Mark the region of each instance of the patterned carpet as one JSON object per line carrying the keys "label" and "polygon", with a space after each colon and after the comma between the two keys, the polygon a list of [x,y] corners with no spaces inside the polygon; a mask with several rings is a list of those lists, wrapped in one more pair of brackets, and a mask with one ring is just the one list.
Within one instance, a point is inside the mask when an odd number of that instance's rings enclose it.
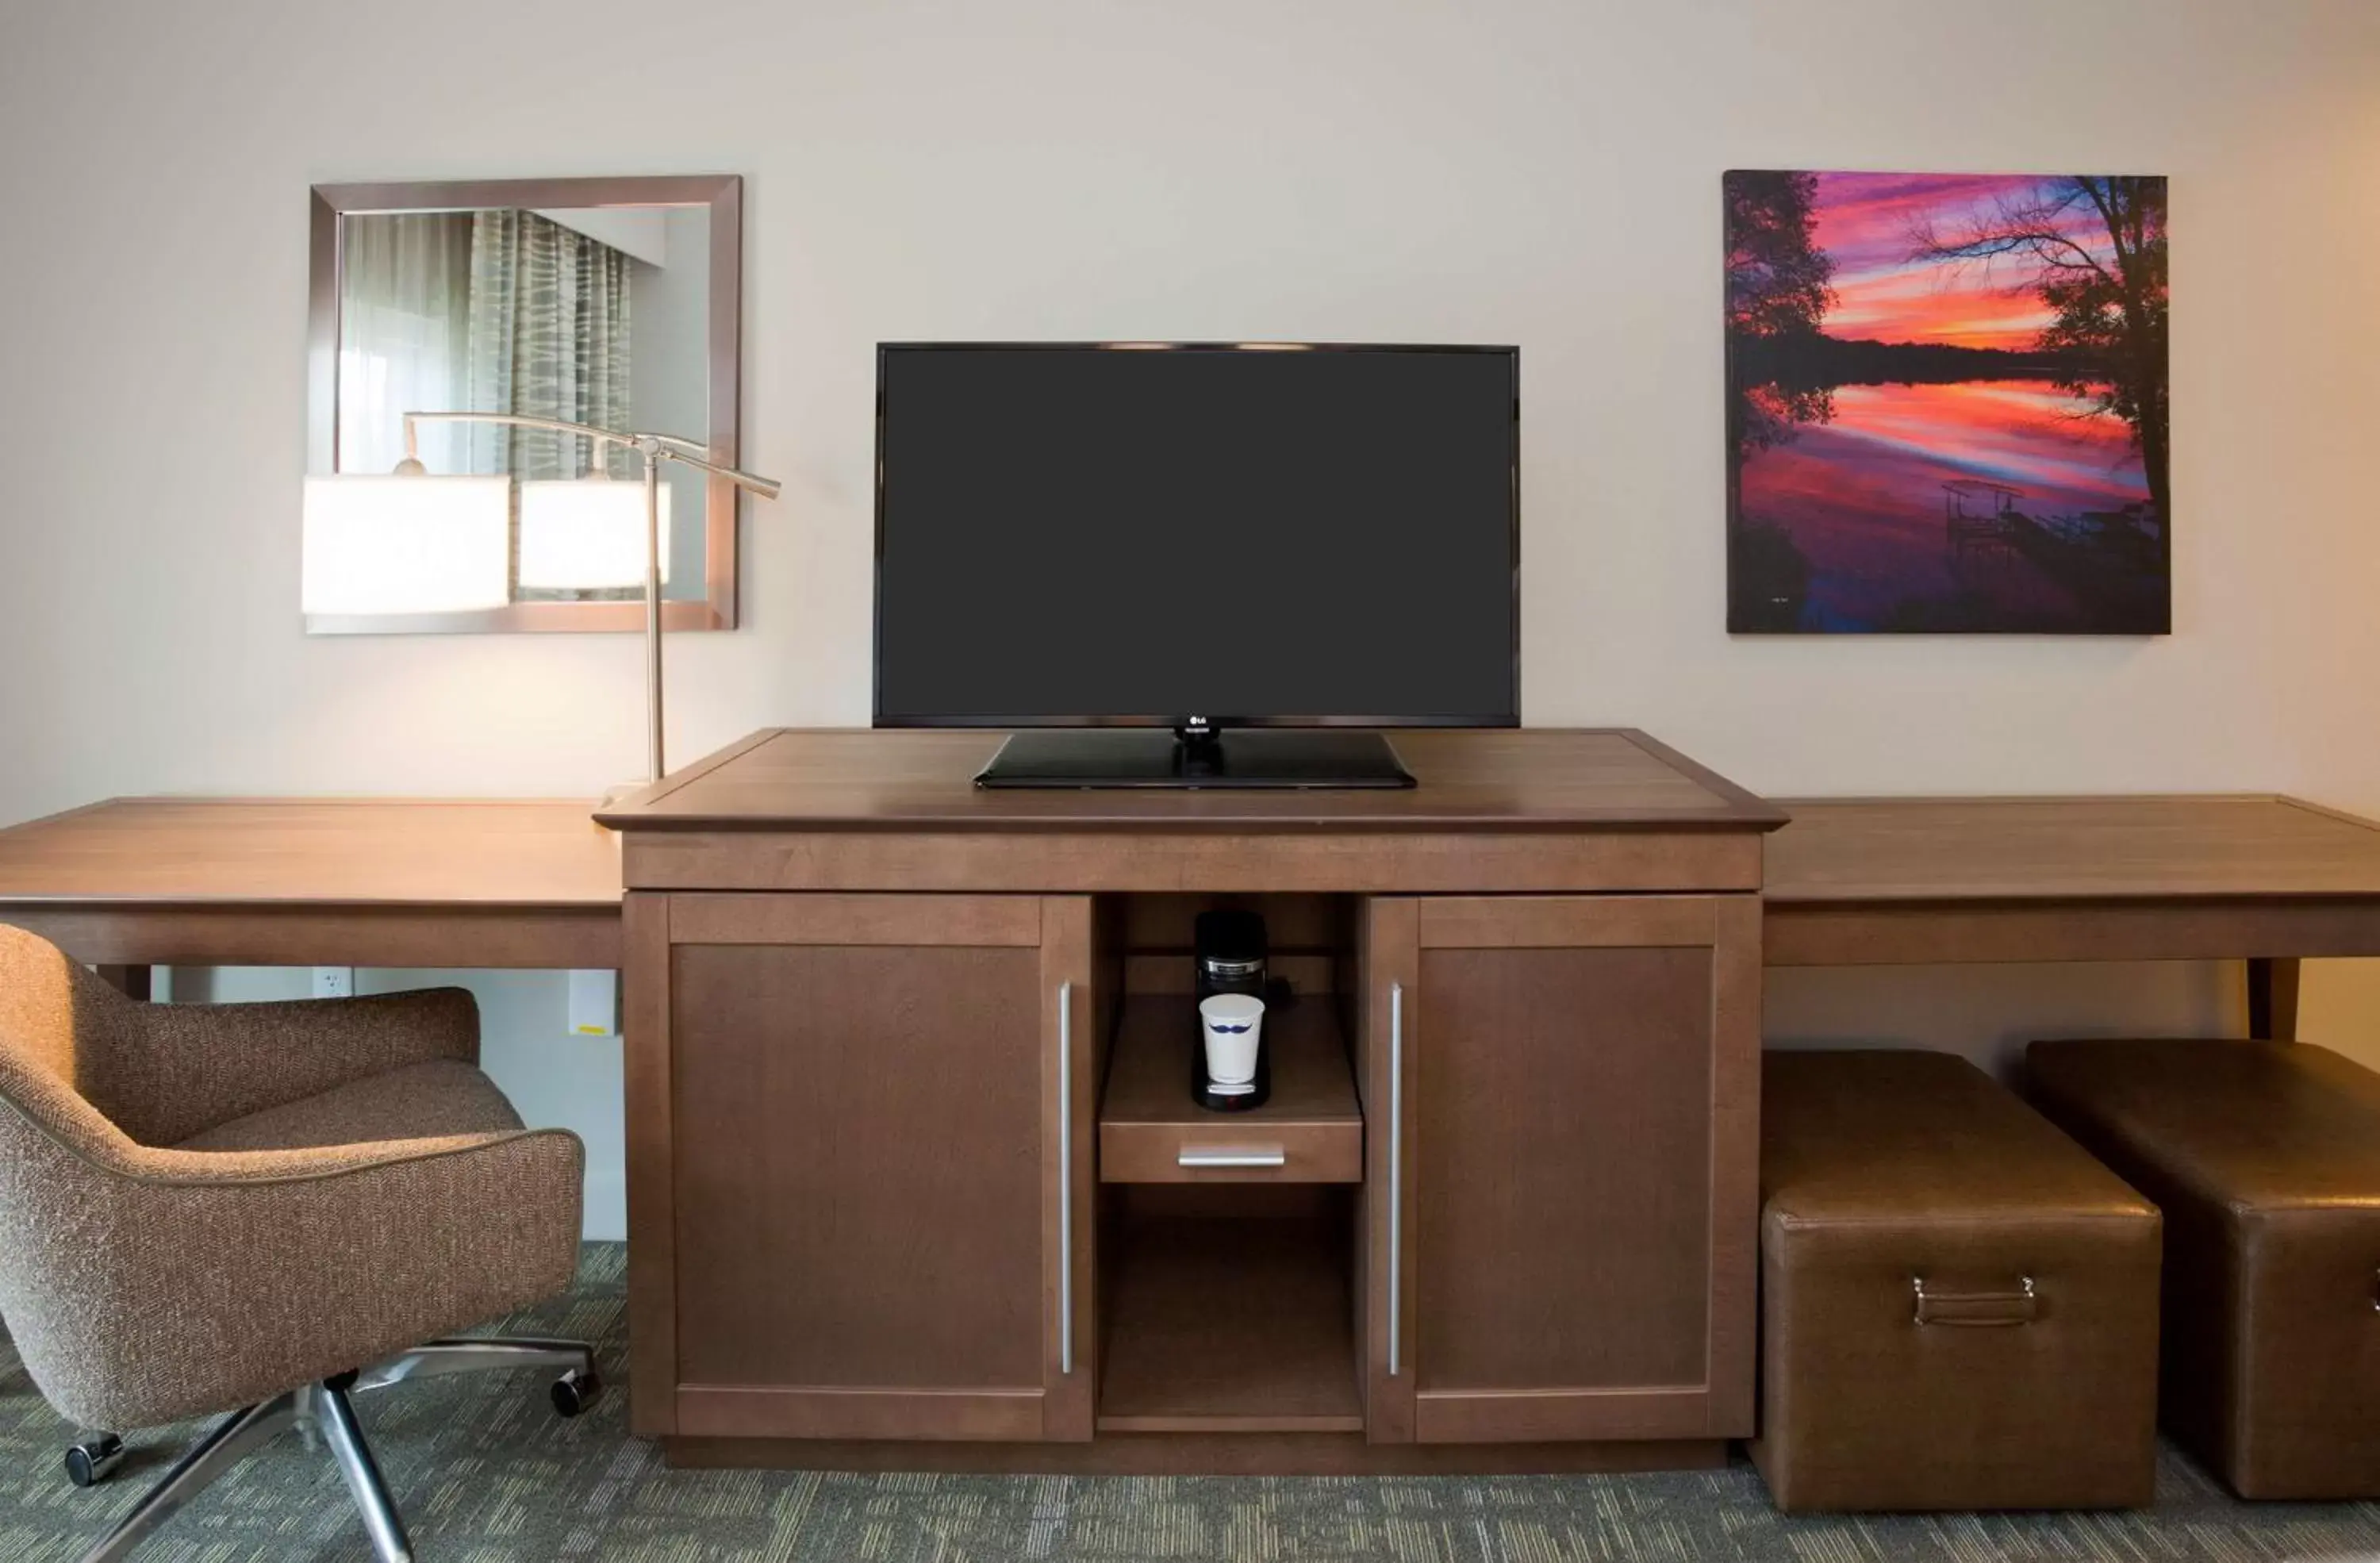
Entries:
{"label": "patterned carpet", "polygon": [[[2141,1514],[1781,1520],[1751,1468],[1648,1476],[1391,1479],[1074,1479],[664,1471],[656,1449],[624,1436],[620,1393],[575,1423],[550,1414],[541,1380],[524,1375],[431,1381],[359,1399],[358,1409],[426,1563],[506,1563],[579,1558],[659,1563],[798,1559],[935,1563],[1250,1559],[1269,1563],[1585,1563],[1588,1560],[1781,1560],[1785,1563],[2108,1559],[2134,1563],[2380,1557],[2380,1504],[2251,1507],[2232,1502],[2179,1455],[2165,1456],[2156,1507]],[[179,1515],[140,1553],[141,1563],[236,1563],[365,1559],[370,1555],[333,1466],[286,1438],[249,1460]],[[0,1560],[58,1563],[76,1558],[181,1450],[191,1429],[148,1430],[133,1436],[134,1458],[103,1487],[77,1492],[58,1472],[68,1430],[39,1398],[9,1352],[0,1354]],[[568,1296],[510,1323],[518,1330],[598,1339],[611,1382],[623,1382],[623,1248],[590,1244],[579,1283]]]}

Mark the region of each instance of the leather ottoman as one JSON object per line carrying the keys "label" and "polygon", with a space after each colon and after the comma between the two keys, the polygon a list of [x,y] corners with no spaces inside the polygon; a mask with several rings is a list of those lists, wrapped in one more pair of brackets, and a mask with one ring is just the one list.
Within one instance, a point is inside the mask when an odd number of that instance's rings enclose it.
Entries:
{"label": "leather ottoman", "polygon": [[2135,1507],[2154,1496],[2159,1212],[2034,1111],[1961,1058],[1923,1052],[1770,1052],[1763,1061],[1761,1434],[1750,1448],[1778,1506],[1786,1511]]}
{"label": "leather ottoman", "polygon": [[2168,1223],[2164,1297],[2163,1416],[2169,1432],[2245,1497],[2346,1498],[2380,1496],[2380,1077],[2324,1048],[2295,1043],[2204,1041],[2091,1041],[2034,1044],[2027,1052],[2031,1088],[2041,1108],[2164,1208]]}

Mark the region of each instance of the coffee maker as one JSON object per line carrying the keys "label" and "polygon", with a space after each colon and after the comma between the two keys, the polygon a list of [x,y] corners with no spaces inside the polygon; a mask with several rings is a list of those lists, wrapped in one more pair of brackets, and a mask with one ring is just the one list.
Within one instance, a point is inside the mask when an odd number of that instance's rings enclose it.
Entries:
{"label": "coffee maker", "polygon": [[1262,1105],[1269,1095],[1270,1027],[1259,1031],[1254,1077],[1247,1086],[1227,1086],[1209,1078],[1205,1044],[1196,1005],[1217,994],[1239,994],[1269,1002],[1267,931],[1258,914],[1236,910],[1211,910],[1198,913],[1194,925],[1195,970],[1190,1065],[1194,1096],[1202,1107],[1218,1111],[1245,1111]]}

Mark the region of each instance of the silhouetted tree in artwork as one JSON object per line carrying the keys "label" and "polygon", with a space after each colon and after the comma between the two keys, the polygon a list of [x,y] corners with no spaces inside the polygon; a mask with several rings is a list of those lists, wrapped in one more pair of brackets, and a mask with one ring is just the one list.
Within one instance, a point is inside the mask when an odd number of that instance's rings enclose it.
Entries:
{"label": "silhouetted tree in artwork", "polygon": [[2001,199],[1951,228],[1922,224],[1913,236],[1912,259],[1991,263],[2006,259],[2028,265],[2033,273],[2020,286],[2033,288],[2056,316],[2035,344],[2039,350],[2065,355],[2082,367],[2061,385],[2128,423],[2159,519],[2170,527],[2168,496],[2167,182],[2162,177],[2075,176],[2045,181],[2022,197]]}
{"label": "silhouetted tree in artwork", "polygon": [[1751,454],[1794,439],[1798,424],[1827,422],[1834,416],[1831,391],[1820,385],[1789,384],[1746,372],[1753,361],[1773,364],[1782,356],[1773,350],[1798,339],[1815,339],[1835,297],[1829,285],[1834,263],[1812,238],[1819,180],[1812,172],[1732,171],[1725,176],[1726,321],[1730,359],[1727,409],[1729,449],[1727,504],[1730,531],[1730,629],[1740,631],[1795,628],[1807,586],[1807,562],[1782,529],[1756,525],[1742,515],[1742,471]]}
{"label": "silhouetted tree in artwork", "polygon": [[[1726,175],[1726,326],[1731,340],[1815,336],[1835,296],[1828,285],[1834,262],[1812,239],[1818,176],[1807,172],[1737,171]],[[1733,385],[1730,413],[1731,455],[1737,466],[1753,452],[1791,440],[1795,424],[1826,421],[1832,417],[1831,396],[1825,388],[1788,388],[1769,382]]]}

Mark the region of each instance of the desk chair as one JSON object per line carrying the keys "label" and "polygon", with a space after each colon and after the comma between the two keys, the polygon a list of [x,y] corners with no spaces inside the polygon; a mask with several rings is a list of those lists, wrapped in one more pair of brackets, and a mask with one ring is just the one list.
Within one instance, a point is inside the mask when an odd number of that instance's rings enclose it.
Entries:
{"label": "desk chair", "polygon": [[[456,988],[358,1000],[213,1006],[146,1005],[128,999],[31,934],[0,926],[0,1313],[34,1382],[58,1412],[90,1428],[143,1428],[201,1413],[228,1412],[87,1557],[86,1563],[117,1559],[246,1453],[291,1427],[328,1444],[383,1563],[412,1557],[404,1526],[357,1423],[348,1396],[417,1376],[486,1368],[557,1367],[556,1410],[576,1415],[600,1390],[589,1346],[575,1341],[443,1339],[444,1334],[554,1295],[571,1281],[579,1246],[582,1145],[567,1131],[526,1131],[503,1094],[478,1069],[477,1006]],[[87,1485],[121,1460],[121,1439],[101,1433],[68,1451],[68,1475]]]}

